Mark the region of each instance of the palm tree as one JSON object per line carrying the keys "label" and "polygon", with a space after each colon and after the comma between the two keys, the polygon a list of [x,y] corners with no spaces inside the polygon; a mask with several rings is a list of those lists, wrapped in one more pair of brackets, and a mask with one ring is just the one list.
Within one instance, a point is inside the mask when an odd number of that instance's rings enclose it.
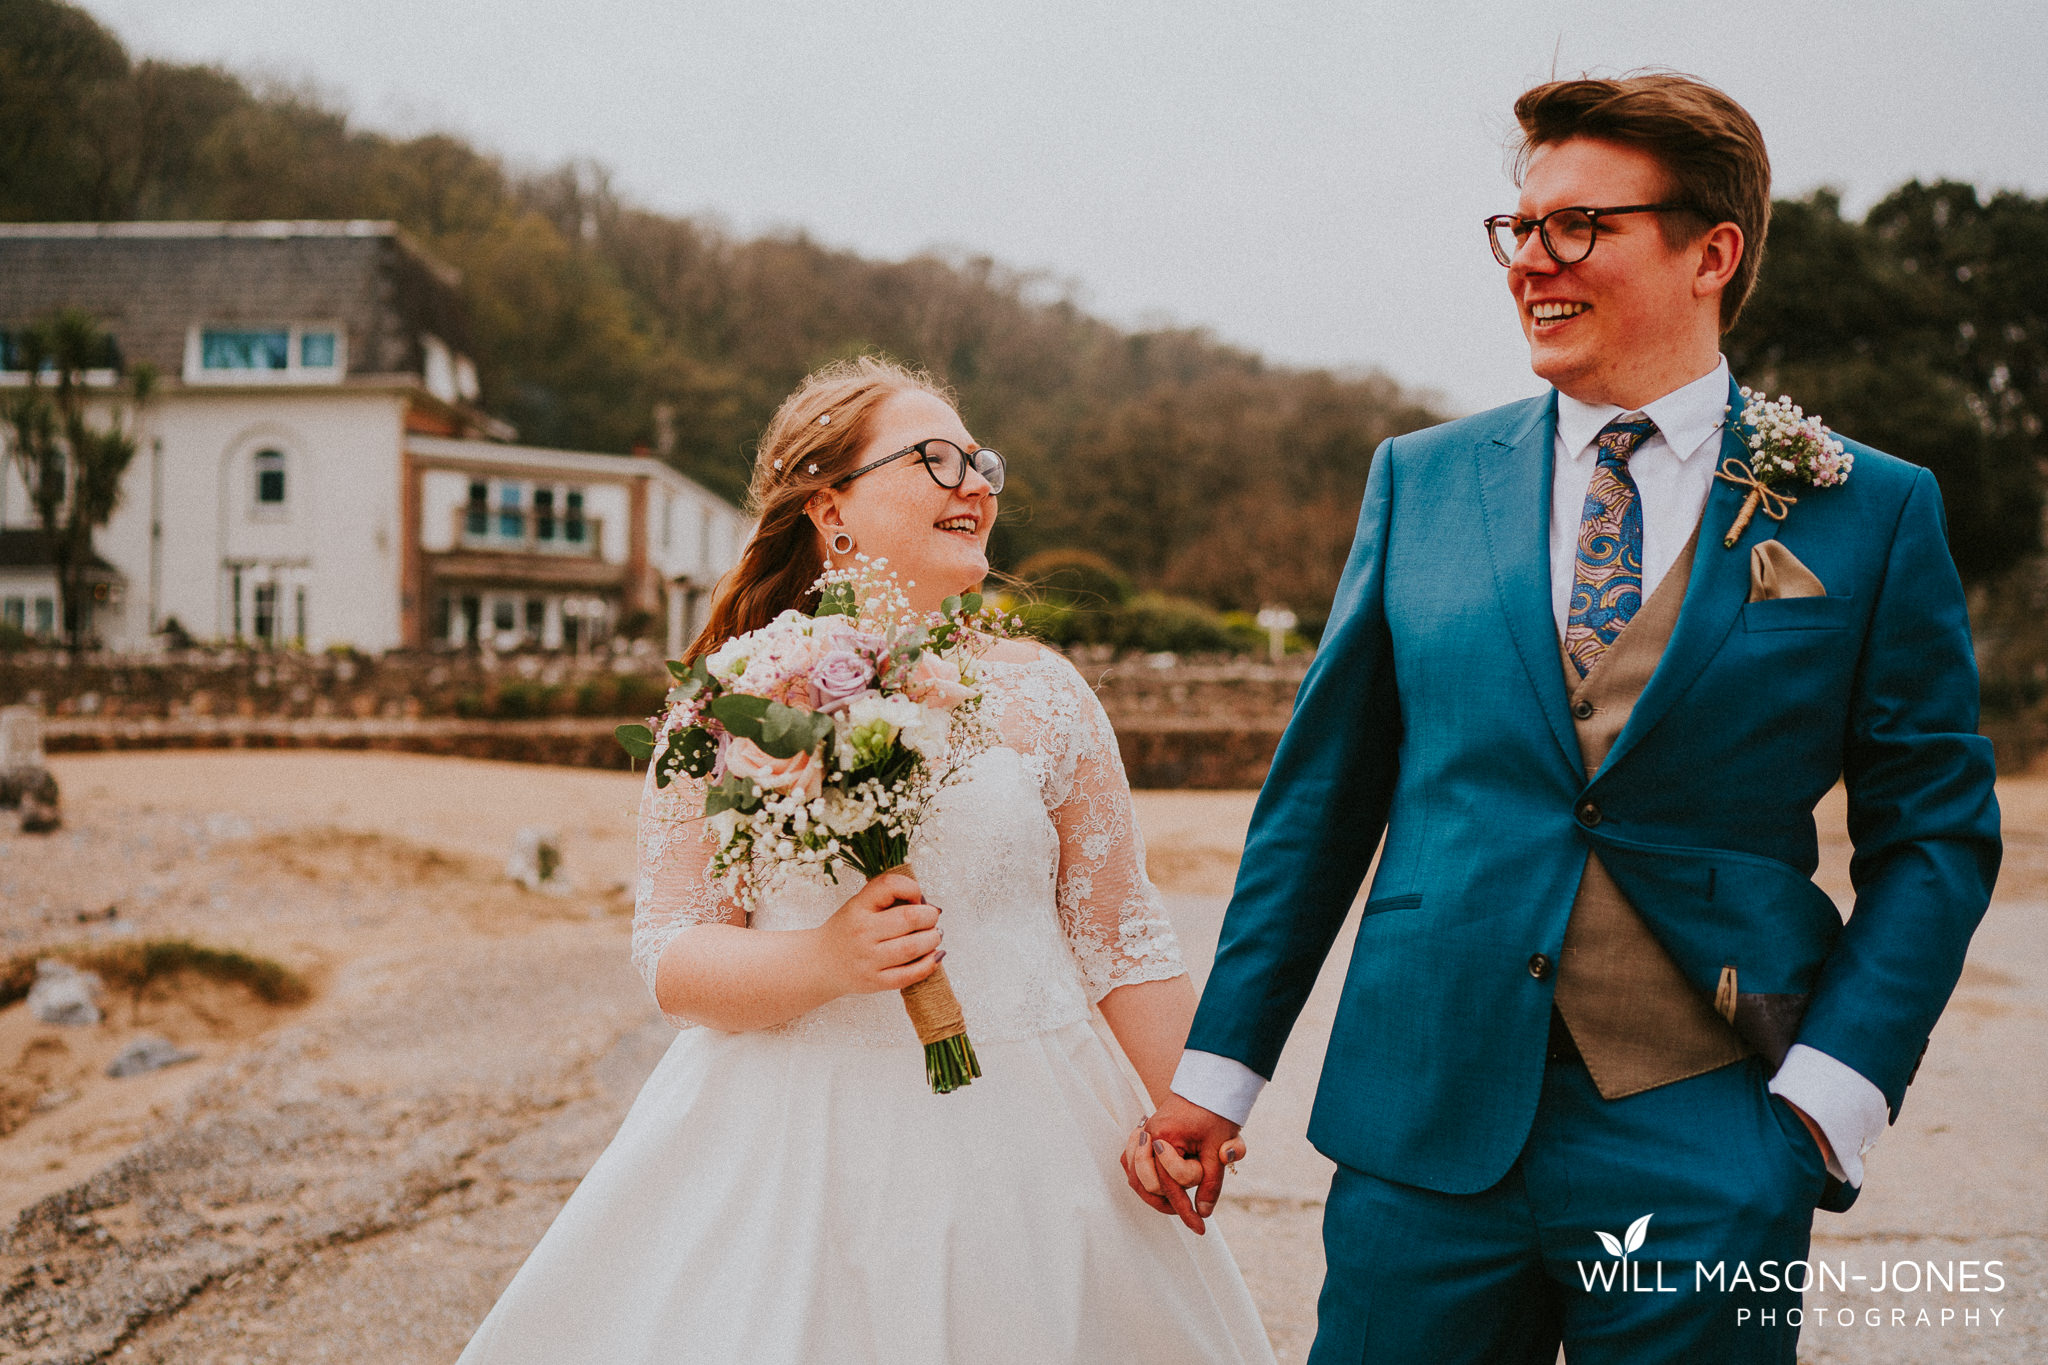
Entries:
{"label": "palm tree", "polygon": [[106,524],[118,506],[123,477],[138,448],[134,419],[154,389],[154,369],[139,363],[127,373],[128,405],[114,404],[105,426],[95,425],[89,408],[96,395],[88,380],[92,370],[119,370],[113,341],[84,311],[70,308],[32,325],[14,338],[15,364],[27,373],[26,388],[0,405],[0,414],[12,429],[11,454],[39,519],[57,576],[64,636],[75,661],[87,642],[89,588],[85,576],[93,561],[92,531]]}

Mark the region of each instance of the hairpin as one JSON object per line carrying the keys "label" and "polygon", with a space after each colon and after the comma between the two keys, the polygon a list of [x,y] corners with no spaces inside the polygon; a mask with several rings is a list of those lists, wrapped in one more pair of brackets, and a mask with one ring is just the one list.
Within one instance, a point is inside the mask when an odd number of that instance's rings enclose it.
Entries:
{"label": "hairpin", "polygon": [[779,471],[784,467],[784,461],[778,457],[773,463],[774,468]]}
{"label": "hairpin", "polygon": [[829,426],[831,423],[831,414],[827,413],[820,416],[817,423],[822,426]]}
{"label": "hairpin", "polygon": [[807,465],[807,473],[814,475],[818,473],[818,467],[816,463],[811,463]]}

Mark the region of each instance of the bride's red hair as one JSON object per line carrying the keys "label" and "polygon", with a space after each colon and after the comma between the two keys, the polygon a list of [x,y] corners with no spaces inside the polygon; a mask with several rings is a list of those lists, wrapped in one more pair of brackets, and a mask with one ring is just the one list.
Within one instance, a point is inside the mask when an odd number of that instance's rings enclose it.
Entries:
{"label": "bride's red hair", "polygon": [[905,392],[927,392],[951,404],[951,398],[927,375],[878,356],[862,356],[831,363],[808,376],[775,412],[759,444],[746,503],[757,525],[736,566],[719,582],[707,622],[686,653],[685,663],[704,656],[729,639],[762,627],[785,609],[814,609],[817,598],[812,586],[824,567],[827,549],[805,510],[813,496],[851,473],[870,436],[875,410],[891,396]]}

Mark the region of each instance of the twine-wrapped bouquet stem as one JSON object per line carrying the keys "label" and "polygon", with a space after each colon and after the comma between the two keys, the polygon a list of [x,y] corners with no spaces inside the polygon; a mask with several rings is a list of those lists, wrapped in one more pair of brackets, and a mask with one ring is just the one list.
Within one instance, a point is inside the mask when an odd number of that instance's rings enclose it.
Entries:
{"label": "twine-wrapped bouquet stem", "polygon": [[[933,1092],[943,1094],[968,1085],[982,1073],[966,1027],[961,1007],[941,964],[924,978],[898,992],[923,1047],[928,1081]],[[915,879],[915,872],[908,862],[901,862],[883,871],[901,872]]]}

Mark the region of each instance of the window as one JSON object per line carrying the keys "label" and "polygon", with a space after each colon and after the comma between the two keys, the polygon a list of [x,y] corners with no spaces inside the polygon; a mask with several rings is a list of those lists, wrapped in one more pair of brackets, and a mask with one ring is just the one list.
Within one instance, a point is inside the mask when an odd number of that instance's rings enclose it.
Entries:
{"label": "window", "polygon": [[209,330],[203,332],[201,340],[201,364],[205,370],[284,370],[288,368],[290,349],[288,332],[283,330]]}
{"label": "window", "polygon": [[254,636],[265,643],[275,642],[278,624],[277,609],[277,586],[273,581],[254,585],[253,598]]}
{"label": "window", "polygon": [[555,538],[554,498],[554,490],[547,488],[536,488],[533,494],[533,510],[536,540],[547,541]]}
{"label": "window", "polygon": [[563,540],[574,543],[581,543],[584,539],[585,526],[584,517],[584,494],[579,490],[571,490],[566,493],[566,509],[563,531]]}
{"label": "window", "polygon": [[300,586],[295,589],[295,622],[294,639],[303,642],[307,637],[307,591],[305,587]]}
{"label": "window", "polygon": [[[86,372],[94,383],[103,382],[102,376],[110,377],[119,373],[123,367],[121,352],[112,334],[103,334],[92,354],[87,357]],[[21,331],[0,329],[0,371],[21,372],[26,370],[25,337]],[[53,370],[46,360],[45,374]]]}
{"label": "window", "polygon": [[511,597],[499,596],[492,599],[492,617],[494,630],[499,633],[508,633],[516,630],[517,620],[517,601]]}
{"label": "window", "polygon": [[342,331],[331,325],[226,327],[222,326],[195,329],[187,343],[186,381],[244,383],[254,380],[293,382],[325,382],[337,380],[345,366],[345,341]]}
{"label": "window", "polygon": [[471,536],[485,536],[489,532],[488,485],[479,479],[469,484],[464,533]]}
{"label": "window", "polygon": [[286,483],[285,458],[282,452],[274,449],[265,449],[257,453],[254,459],[256,505],[258,510],[282,509],[286,501]]}
{"label": "window", "polygon": [[514,540],[523,538],[524,520],[521,509],[522,503],[523,486],[516,483],[507,483],[500,486],[498,525],[498,533],[501,537]]}
{"label": "window", "polygon": [[525,632],[531,642],[539,643],[543,637],[546,614],[546,600],[538,597],[529,597],[525,603]]}
{"label": "window", "polygon": [[25,629],[26,617],[26,599],[19,597],[9,597],[0,602],[0,623],[18,630]]}
{"label": "window", "polygon": [[55,599],[48,597],[38,597],[33,605],[35,618],[34,633],[41,635],[48,635],[55,632]]}

